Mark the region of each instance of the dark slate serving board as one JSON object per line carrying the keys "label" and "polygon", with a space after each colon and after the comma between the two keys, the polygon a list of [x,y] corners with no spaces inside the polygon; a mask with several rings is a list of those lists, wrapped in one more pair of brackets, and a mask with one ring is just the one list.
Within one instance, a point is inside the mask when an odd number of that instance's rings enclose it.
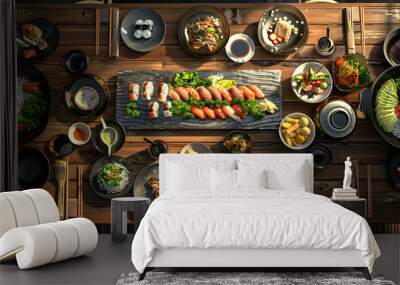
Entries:
{"label": "dark slate serving board", "polygon": [[177,116],[170,118],[164,118],[162,114],[162,107],[160,103],[160,116],[155,119],[150,119],[147,115],[147,106],[149,101],[145,101],[140,97],[137,102],[141,111],[140,117],[136,118],[129,118],[126,113],[125,109],[128,102],[128,86],[131,81],[140,84],[140,95],[142,91],[142,82],[145,80],[154,82],[155,90],[153,97],[156,102],[158,81],[162,81],[169,84],[172,80],[177,72],[171,71],[129,70],[131,71],[123,71],[118,73],[117,82],[116,113],[116,120],[128,129],[277,129],[282,118],[281,74],[281,70],[248,70],[219,72],[217,71],[199,71],[201,77],[213,74],[222,73],[225,79],[232,79],[237,81],[238,85],[256,85],[263,91],[267,98],[278,106],[279,110],[272,114],[268,114],[261,119],[255,120],[251,115],[247,117],[240,123],[229,118],[225,120],[218,119],[214,120],[183,119]]}

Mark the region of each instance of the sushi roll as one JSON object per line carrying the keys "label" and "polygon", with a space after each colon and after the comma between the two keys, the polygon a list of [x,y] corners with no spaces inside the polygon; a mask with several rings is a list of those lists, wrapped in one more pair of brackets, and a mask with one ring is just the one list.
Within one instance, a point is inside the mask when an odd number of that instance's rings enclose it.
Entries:
{"label": "sushi roll", "polygon": [[157,100],[161,102],[165,102],[167,99],[169,91],[169,87],[168,84],[164,83],[165,82],[160,81],[158,85],[158,93]]}
{"label": "sushi roll", "polygon": [[136,29],[134,33],[134,38],[137,39],[141,39],[143,36],[143,31],[139,29]]}
{"label": "sushi roll", "polygon": [[144,81],[143,84],[143,89],[142,94],[143,100],[151,101],[154,91],[154,85],[152,81]]}
{"label": "sushi roll", "polygon": [[128,97],[129,101],[137,101],[139,96],[139,84],[135,83],[129,83],[129,90]]}
{"label": "sushi roll", "polygon": [[135,29],[137,30],[141,30],[143,29],[144,21],[142,19],[138,19],[137,21],[136,19],[135,25]]}
{"label": "sushi roll", "polygon": [[144,29],[148,29],[148,30],[152,31],[153,27],[154,24],[152,20],[148,19],[144,21],[144,27],[145,25]]}
{"label": "sushi roll", "polygon": [[159,103],[155,101],[153,101],[148,104],[148,114],[149,118],[156,118],[158,117],[159,109]]}
{"label": "sushi roll", "polygon": [[152,34],[152,32],[148,29],[144,30],[143,31],[143,37],[144,39],[148,39],[151,38]]}
{"label": "sushi roll", "polygon": [[173,117],[173,114],[171,109],[172,105],[171,101],[165,101],[167,102],[163,102],[163,116],[166,117]]}

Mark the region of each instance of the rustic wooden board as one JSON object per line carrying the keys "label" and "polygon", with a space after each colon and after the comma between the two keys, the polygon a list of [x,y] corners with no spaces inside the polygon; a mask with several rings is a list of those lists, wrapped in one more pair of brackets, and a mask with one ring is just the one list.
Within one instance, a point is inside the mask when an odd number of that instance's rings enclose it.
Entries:
{"label": "rustic wooden board", "polygon": [[[59,27],[61,35],[60,44],[53,54],[35,65],[44,73],[53,89],[59,93],[54,98],[61,102],[59,110],[50,120],[47,129],[30,146],[40,149],[48,153],[47,143],[55,134],[66,133],[71,123],[81,120],[94,127],[99,120],[82,119],[69,112],[63,103],[63,87],[75,77],[66,71],[63,65],[64,54],[72,49],[82,49],[88,56],[90,60],[87,72],[95,74],[108,81],[111,91],[110,106],[103,115],[105,119],[115,119],[116,87],[116,76],[119,71],[134,69],[179,71],[192,69],[197,70],[231,71],[244,69],[261,70],[282,70],[282,115],[297,111],[312,116],[315,109],[314,105],[304,103],[298,100],[291,90],[289,80],[295,68],[305,61],[318,61],[330,68],[332,59],[345,53],[345,39],[343,33],[341,12],[344,7],[353,7],[356,48],[358,52],[363,52],[368,61],[370,70],[374,79],[388,66],[383,56],[382,45],[386,35],[390,30],[400,24],[400,3],[384,4],[380,3],[304,4],[293,4],[305,14],[309,23],[311,33],[307,44],[299,54],[286,57],[269,55],[259,44],[256,38],[257,23],[262,13],[273,5],[266,3],[225,3],[212,5],[220,9],[237,8],[243,17],[242,23],[230,26],[232,33],[244,32],[255,40],[256,48],[255,57],[251,61],[241,65],[231,62],[223,52],[206,59],[193,58],[182,49],[177,41],[176,28],[180,16],[193,7],[203,4],[194,3],[190,4],[181,3],[173,4],[140,3],[112,4],[120,8],[121,18],[132,9],[140,7],[148,7],[158,12],[167,21],[167,34],[163,44],[151,52],[143,54],[133,52],[120,43],[120,58],[111,60],[108,57],[108,23],[101,22],[100,45],[100,55],[95,55],[95,7],[108,11],[109,5],[36,4],[32,3],[19,4],[17,8],[17,24],[35,18],[43,17],[52,21]],[[333,141],[328,138],[317,136],[315,141],[325,143],[331,147],[333,152],[333,163],[325,168],[315,170],[315,193],[330,196],[332,188],[341,185],[344,158],[349,155],[359,161],[360,196],[370,199],[372,212],[368,220],[374,232],[391,233],[400,233],[400,192],[391,187],[386,179],[384,163],[394,150],[380,138],[369,120],[359,120],[352,135],[342,141]],[[222,152],[221,142],[228,130],[129,130],[124,147],[115,154],[133,159],[137,171],[152,161],[146,154],[147,144],[143,142],[143,135],[152,139],[162,139],[168,143],[170,152],[177,153],[185,144],[195,141],[205,143],[215,152]],[[109,232],[110,210],[109,203],[98,198],[90,188],[88,181],[90,166],[102,156],[91,144],[86,144],[69,156],[69,191],[71,198],[76,196],[76,181],[75,172],[76,166],[81,166],[83,170],[84,186],[84,216],[103,226],[98,228]],[[273,153],[292,152],[282,145],[276,130],[247,130],[254,142],[253,153]],[[325,34],[327,25],[331,27],[331,35],[338,47],[335,54],[327,58],[320,57],[315,53],[314,44],[319,37]],[[56,184],[51,176],[44,186],[52,195],[56,194]],[[367,190],[367,165],[371,173],[371,194]],[[361,24],[361,9],[364,13],[364,30]],[[339,95],[334,89],[333,95]]]}
{"label": "rustic wooden board", "polygon": [[[185,120],[179,117],[175,116],[171,118],[164,118],[162,114],[162,106],[160,106],[160,113],[158,118],[152,119],[148,117],[147,110],[149,101],[146,101],[141,98],[137,101],[141,115],[137,118],[129,118],[126,113],[126,106],[129,102],[128,95],[128,85],[132,82],[140,84],[140,95],[142,92],[142,82],[151,80],[156,88],[151,101],[156,101],[157,95],[157,88],[159,80],[166,83],[171,83],[176,73],[175,71],[160,71],[132,70],[118,73],[117,83],[116,106],[116,115],[117,121],[121,123],[126,129],[277,129],[282,118],[281,74],[281,70],[256,70],[224,71],[219,73],[223,74],[225,79],[236,80],[238,85],[256,85],[261,89],[269,100],[276,104],[279,110],[272,114],[268,114],[264,117],[256,120],[252,116],[248,116],[240,123],[228,118],[225,120],[218,119],[214,120],[207,119],[203,121],[196,119]],[[202,78],[210,75],[217,74],[217,72],[207,71],[198,72]]]}

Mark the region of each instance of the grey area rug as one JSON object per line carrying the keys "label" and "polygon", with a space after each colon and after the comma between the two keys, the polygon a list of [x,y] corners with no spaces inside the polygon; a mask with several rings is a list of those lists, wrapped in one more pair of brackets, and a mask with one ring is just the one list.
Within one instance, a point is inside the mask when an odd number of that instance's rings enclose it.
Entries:
{"label": "grey area rug", "polygon": [[122,274],[115,285],[142,285],[153,284],[162,285],[166,284],[171,285],[202,284],[223,285],[245,285],[249,284],[254,285],[262,284],[269,285],[297,285],[301,284],[314,285],[367,285],[396,285],[392,281],[384,280],[382,276],[373,275],[373,281],[366,280],[360,272],[320,272],[316,273],[308,272],[281,272],[277,273],[271,272],[148,272],[144,280],[138,281],[139,273],[134,273]]}

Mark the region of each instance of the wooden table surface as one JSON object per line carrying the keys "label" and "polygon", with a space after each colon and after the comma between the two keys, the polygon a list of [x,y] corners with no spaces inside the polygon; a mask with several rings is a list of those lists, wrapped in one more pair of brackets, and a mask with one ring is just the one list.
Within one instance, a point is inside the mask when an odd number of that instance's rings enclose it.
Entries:
{"label": "wooden table surface", "polygon": [[[95,74],[108,81],[111,91],[111,103],[103,115],[107,119],[115,119],[115,77],[118,71],[133,69],[171,70],[182,71],[190,69],[209,70],[266,69],[282,69],[283,113],[300,112],[312,115],[315,105],[300,102],[290,89],[290,77],[296,66],[303,62],[317,60],[330,68],[332,57],[345,54],[345,41],[342,29],[342,7],[353,7],[356,47],[357,51],[363,53],[367,59],[374,78],[389,66],[383,58],[382,45],[386,34],[393,28],[400,24],[400,4],[295,4],[307,17],[310,27],[310,35],[307,45],[299,54],[287,57],[273,56],[267,53],[259,44],[257,38],[257,25],[261,14],[272,4],[213,4],[220,9],[238,8],[243,18],[242,23],[231,27],[231,33],[246,33],[254,39],[256,44],[256,52],[252,61],[241,65],[231,62],[223,51],[208,59],[195,58],[186,53],[181,47],[177,38],[177,25],[179,18],[195,4],[118,4],[113,6],[120,7],[120,20],[131,9],[139,7],[148,7],[153,9],[163,17],[167,25],[166,37],[162,45],[150,52],[144,54],[131,51],[121,41],[120,46],[120,57],[116,59],[108,59],[108,23],[102,21],[100,36],[100,56],[95,54],[95,7],[103,7],[105,12],[109,6],[90,6],[25,4],[17,7],[17,22],[21,23],[33,18],[44,17],[57,24],[61,34],[60,44],[54,53],[35,66],[45,74],[52,88],[58,92],[57,98],[60,103],[60,109],[50,120],[47,128],[31,145],[45,150],[51,137],[60,133],[66,133],[69,126],[75,121],[84,121],[92,127],[98,123],[80,118],[68,112],[63,101],[62,89],[73,77],[63,67],[63,58],[65,53],[73,49],[81,49],[90,57],[88,72]],[[333,163],[326,168],[315,170],[315,193],[330,196],[332,187],[337,187],[342,183],[343,173],[343,162],[348,155],[359,161],[359,184],[360,196],[367,198],[369,206],[369,221],[375,232],[400,232],[400,192],[391,187],[386,179],[384,162],[394,150],[380,138],[369,120],[359,120],[353,134],[344,140],[338,141],[319,137],[315,141],[327,143],[333,150]],[[171,153],[177,153],[186,143],[197,141],[208,144],[216,152],[222,152],[220,143],[227,131],[221,130],[186,130],[168,131],[153,130],[149,131],[129,131],[124,147],[116,155],[130,158],[138,170],[152,161],[145,153],[148,146],[143,140],[143,135],[153,139],[160,138],[167,142]],[[110,212],[109,203],[96,197],[91,190],[88,181],[89,166],[102,156],[89,142],[69,156],[69,192],[71,197],[76,196],[76,166],[81,165],[84,170],[84,216],[99,224],[110,224]],[[254,142],[253,152],[290,152],[280,141],[277,130],[248,130]],[[320,58],[314,50],[314,45],[318,38],[324,35],[328,25],[331,29],[331,35],[337,45],[337,53],[330,58]],[[56,185],[51,178],[44,187],[54,195]]]}

